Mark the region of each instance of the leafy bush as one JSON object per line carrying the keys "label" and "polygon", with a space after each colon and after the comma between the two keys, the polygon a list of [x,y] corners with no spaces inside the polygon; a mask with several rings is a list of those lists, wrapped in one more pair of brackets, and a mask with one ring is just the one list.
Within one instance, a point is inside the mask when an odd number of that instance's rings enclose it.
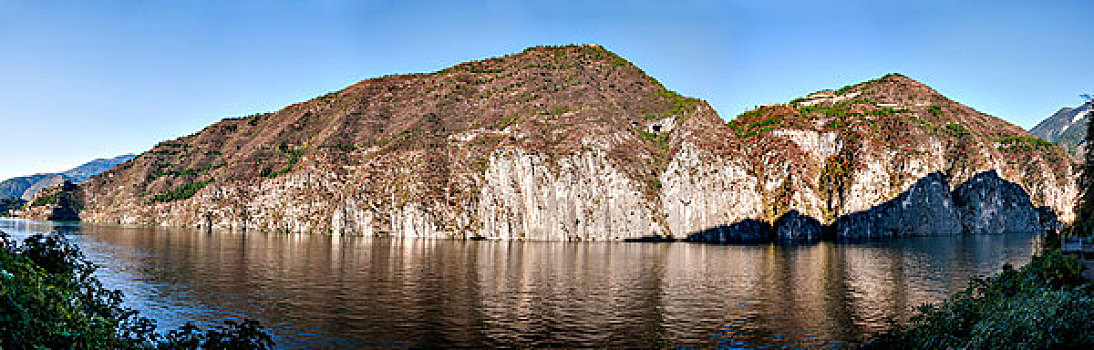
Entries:
{"label": "leafy bush", "polygon": [[139,316],[137,312],[122,305],[123,294],[119,291],[106,289],[93,274],[98,267],[86,260],[80,251],[60,235],[34,235],[17,244],[6,234],[0,232],[0,340],[0,348],[14,349],[266,349],[274,345],[271,338],[256,321],[246,320],[241,323],[230,321],[221,326],[202,331],[190,322],[180,329],[171,331],[164,337],[158,334],[154,322]]}
{"label": "leafy bush", "polygon": [[207,179],[209,180],[195,182],[179,187],[172,189],[165,193],[157,195],[153,198],[153,202],[168,202],[190,198],[207,185],[213,181],[213,179]]}
{"label": "leafy bush", "polygon": [[763,107],[741,113],[736,119],[729,123],[730,128],[736,132],[740,136],[745,138],[760,134],[763,134],[780,127],[784,126],[784,117],[780,115],[772,115],[770,108]]}
{"label": "leafy bush", "polygon": [[642,118],[648,121],[673,116],[683,117],[688,112],[694,109],[702,101],[698,99],[685,97],[675,92],[668,90],[658,90],[657,94],[660,98],[664,98],[668,104],[669,109],[661,112],[647,114]]}
{"label": "leafy bush", "polygon": [[1010,153],[1027,152],[1038,149],[1055,147],[1055,145],[1047,141],[1037,137],[1025,136],[1011,136],[1002,138],[997,141],[999,145],[999,149],[1004,152]]}
{"label": "leafy bush", "polygon": [[56,204],[58,197],[60,192],[53,192],[55,193],[46,194],[38,197],[32,202],[31,206],[35,207],[42,206],[51,206]]}
{"label": "leafy bush", "polygon": [[935,117],[938,117],[942,115],[942,110],[941,106],[937,105],[932,105],[927,108],[927,109],[930,114]]}
{"label": "leafy bush", "polygon": [[[275,177],[292,171],[293,168],[306,153],[306,149],[302,147],[294,147],[283,143],[278,146],[278,151],[288,158],[288,164],[283,168],[276,171],[269,167],[266,167],[262,169],[259,175],[263,177]],[[405,130],[399,133],[397,137],[405,138],[411,134]]]}
{"label": "leafy bush", "polygon": [[899,109],[888,107],[885,107],[866,111],[865,113],[869,115],[890,115],[900,113],[904,113],[909,112],[905,109]]}
{"label": "leafy bush", "polygon": [[1094,344],[1094,295],[1080,274],[1082,266],[1078,261],[1055,252],[1050,252],[1034,257],[1029,264],[1017,270],[1007,265],[997,276],[972,279],[969,286],[939,305],[923,305],[907,326],[898,326],[865,344],[864,348],[905,349],[1022,349],[1091,348]]}
{"label": "leafy bush", "polygon": [[946,129],[954,136],[959,137],[970,135],[970,132],[966,128],[959,124],[950,123],[946,125]]}
{"label": "leafy bush", "polygon": [[667,146],[669,139],[669,133],[665,132],[648,132],[644,130],[639,130],[640,135],[646,140],[651,141],[660,146]]}

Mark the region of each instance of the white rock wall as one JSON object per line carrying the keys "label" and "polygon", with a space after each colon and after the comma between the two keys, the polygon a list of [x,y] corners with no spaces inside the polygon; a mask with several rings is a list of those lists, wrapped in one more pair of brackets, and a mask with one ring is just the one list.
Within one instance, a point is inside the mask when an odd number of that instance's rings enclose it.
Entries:
{"label": "white rock wall", "polygon": [[604,152],[591,151],[555,159],[553,164],[543,155],[531,154],[516,150],[507,150],[492,155],[484,177],[477,209],[478,217],[482,224],[479,236],[508,239],[519,238],[534,240],[598,240],[628,238],[664,234],[653,210],[654,206],[642,195],[639,185],[611,166]]}
{"label": "white rock wall", "polygon": [[666,171],[659,177],[662,185],[660,194],[661,208],[665,214],[667,226],[672,234],[680,239],[688,234],[721,225],[732,224],[744,219],[761,217],[763,213],[763,198],[759,190],[760,180],[748,173],[743,165],[713,157],[702,157],[701,152],[692,145],[686,143],[669,164]]}

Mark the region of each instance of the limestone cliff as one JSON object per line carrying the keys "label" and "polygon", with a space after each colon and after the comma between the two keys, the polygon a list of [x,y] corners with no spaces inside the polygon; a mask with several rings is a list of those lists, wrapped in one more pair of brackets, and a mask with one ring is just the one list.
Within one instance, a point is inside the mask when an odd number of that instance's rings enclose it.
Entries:
{"label": "limestone cliff", "polygon": [[[1029,232],[1042,230],[1041,216],[1049,222],[1054,214],[1066,222],[1074,218],[1073,207],[1077,192],[1074,182],[1075,161],[1058,147],[1036,137],[1014,125],[979,112],[948,99],[928,87],[900,74],[891,74],[881,78],[835,90],[821,91],[783,105],[765,106],[743,114],[728,125],[736,134],[736,140],[752,178],[737,176],[722,176],[721,181],[755,182],[760,190],[747,192],[761,197],[759,206],[732,210],[736,213],[748,212],[747,217],[772,222],[791,209],[820,220],[838,237],[854,238],[973,233]],[[727,210],[700,199],[688,208],[691,212],[718,213]],[[714,186],[702,186],[694,194],[708,198],[719,192]],[[685,225],[685,231],[698,231],[709,225]],[[709,166],[698,163],[692,173],[703,173]],[[1045,215],[1038,215],[1034,207],[1048,207]]]}
{"label": "limestone cliff", "polygon": [[673,93],[630,63],[597,45],[532,48],[510,56],[466,63],[434,73],[379,77],[276,112],[221,121],[193,135],[162,143],[134,160],[91,179],[83,187],[87,208],[81,215],[85,221],[331,234],[421,237],[487,237],[544,240],[597,240],[660,236],[724,237],[738,231],[717,229],[745,222],[791,240],[812,240],[838,217],[869,209],[894,198],[931,173],[945,173],[948,186],[959,186],[980,172],[992,170],[1030,195],[1032,205],[1047,205],[1067,221],[1074,196],[1070,158],[1058,148],[1031,142],[1021,129],[948,100],[913,80],[895,75],[832,92],[820,93],[787,105],[763,107],[727,124],[704,102]]}

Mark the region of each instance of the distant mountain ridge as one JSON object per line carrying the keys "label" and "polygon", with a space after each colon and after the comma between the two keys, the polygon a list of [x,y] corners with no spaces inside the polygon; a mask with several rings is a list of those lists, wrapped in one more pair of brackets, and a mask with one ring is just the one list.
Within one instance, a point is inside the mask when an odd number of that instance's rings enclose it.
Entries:
{"label": "distant mountain ridge", "polygon": [[1063,148],[1071,155],[1076,156],[1080,153],[1083,140],[1084,140],[1091,113],[1094,107],[1091,103],[1086,103],[1075,108],[1064,107],[1032,128],[1030,132]]}
{"label": "distant mountain ridge", "polygon": [[29,201],[39,190],[67,181],[77,184],[85,182],[91,177],[135,158],[136,154],[127,154],[116,157],[96,159],[60,173],[45,173],[13,178],[0,182],[0,198],[14,197]]}

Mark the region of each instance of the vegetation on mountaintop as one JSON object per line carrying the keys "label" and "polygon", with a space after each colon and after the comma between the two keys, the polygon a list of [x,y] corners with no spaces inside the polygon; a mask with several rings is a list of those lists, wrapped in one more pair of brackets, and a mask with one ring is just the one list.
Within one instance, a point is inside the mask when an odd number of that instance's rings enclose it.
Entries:
{"label": "vegetation on mountaintop", "polygon": [[[679,133],[668,128],[696,122],[688,119],[695,113],[704,113],[702,124],[718,118],[701,100],[685,97],[669,90],[628,61],[598,45],[536,46],[512,55],[464,63],[429,74],[395,75],[366,80],[341,90],[270,113],[226,119],[192,135],[162,143],[140,157],[87,185],[93,201],[108,207],[124,198],[139,198],[138,202],[169,202],[191,198],[212,181],[242,187],[306,168],[328,173],[352,172],[358,188],[391,188],[420,195],[407,195],[407,199],[424,199],[427,193],[444,192],[450,197],[467,197],[477,193],[476,184],[447,184],[456,176],[484,171],[489,156],[497,149],[515,149],[546,156],[553,170],[561,157],[603,146],[611,164],[642,185],[651,198],[656,195],[656,176],[649,170],[666,168]],[[422,171],[408,174],[395,171],[404,166],[416,167]],[[651,123],[669,123],[665,130],[649,130]],[[718,131],[712,128],[701,128],[701,135]]]}
{"label": "vegetation on mountaintop", "polygon": [[[998,162],[1008,162],[1008,179],[1035,173],[1023,184],[1038,180],[1045,163],[1059,176],[1068,171],[1068,159],[1025,139],[1021,129],[961,105],[908,78],[896,74],[801,98],[785,105],[759,107],[726,124],[703,101],[679,95],[617,55],[595,44],[551,47],[533,47],[516,54],[460,64],[433,73],[388,76],[365,81],[273,113],[224,120],[193,135],[166,142],[86,186],[94,207],[116,216],[138,203],[163,203],[194,198],[214,180],[232,193],[221,205],[240,207],[231,215],[247,215],[246,203],[262,182],[288,182],[304,178],[278,176],[307,169],[316,181],[333,181],[352,192],[311,185],[292,186],[295,197],[353,195],[369,199],[371,209],[380,211],[409,204],[445,203],[457,208],[481,195],[482,177],[500,152],[532,156],[531,165],[557,176],[571,156],[586,154],[604,158],[652,203],[660,202],[661,177],[681,145],[696,145],[702,158],[713,154],[744,166],[750,174],[785,189],[766,193],[765,208],[789,208],[791,197],[805,189],[819,192],[827,213],[841,212],[841,194],[852,176],[879,159],[915,159],[925,153],[943,152],[944,168],[959,179]],[[896,192],[918,171],[894,162],[883,165]],[[385,202],[371,198],[395,198]]]}
{"label": "vegetation on mountaintop", "polygon": [[[1045,170],[1056,176],[1058,181],[1067,183],[1064,177],[1071,165],[1069,158],[1060,150],[1034,137],[1020,128],[949,100],[928,87],[896,73],[880,78],[847,86],[837,90],[820,92],[796,99],[787,104],[764,106],[747,111],[727,123],[728,129],[740,139],[741,147],[752,167],[758,169],[784,163],[788,177],[820,180],[814,184],[804,180],[802,186],[812,186],[825,202],[820,210],[831,214],[838,211],[842,199],[834,195],[841,192],[851,175],[860,172],[871,159],[915,159],[922,154],[941,149],[948,161],[944,170],[961,181],[1002,161],[1008,163],[1008,169],[1020,169],[1004,176],[1029,177],[1018,182],[1028,185],[1042,182],[1039,173]],[[915,180],[903,168],[904,164],[892,164],[890,178],[895,193],[903,190],[902,183]],[[814,135],[834,135],[833,150],[819,149]],[[811,161],[804,161],[809,152],[831,152]],[[1034,193],[1034,203],[1043,203],[1049,199]],[[797,142],[810,142],[804,146]]]}
{"label": "vegetation on mountaintop", "polygon": [[1050,148],[1055,147],[1055,145],[1038,137],[1026,136],[1010,136],[1002,138],[997,141],[999,145],[1000,150],[1006,153],[1012,153],[1027,152],[1045,148]]}

